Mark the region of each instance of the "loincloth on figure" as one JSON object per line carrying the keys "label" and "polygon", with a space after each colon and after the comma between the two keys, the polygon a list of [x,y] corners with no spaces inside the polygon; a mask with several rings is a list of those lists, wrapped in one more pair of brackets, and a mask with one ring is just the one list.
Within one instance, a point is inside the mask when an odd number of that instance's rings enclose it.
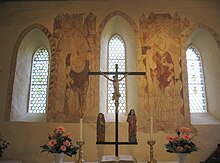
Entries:
{"label": "loincloth on figure", "polygon": [[114,92],[112,98],[112,100],[119,100],[119,97],[121,97],[120,93]]}

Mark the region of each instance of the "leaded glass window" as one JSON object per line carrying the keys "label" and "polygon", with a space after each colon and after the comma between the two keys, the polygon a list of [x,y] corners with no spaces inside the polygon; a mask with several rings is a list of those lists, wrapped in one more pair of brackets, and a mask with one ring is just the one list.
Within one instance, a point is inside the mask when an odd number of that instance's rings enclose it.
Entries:
{"label": "leaded glass window", "polygon": [[49,65],[49,55],[47,50],[43,48],[41,48],[34,54],[33,59],[32,65],[31,82],[30,89],[29,108],[29,113],[44,113],[46,112],[47,94],[48,81]]}
{"label": "leaded glass window", "polygon": [[189,98],[190,112],[193,113],[199,113],[206,112],[206,105],[205,90],[203,73],[202,62],[199,52],[197,49],[191,46],[191,47],[188,48],[186,52],[187,65],[188,79],[188,88]]}
{"label": "leaded glass window", "polygon": [[[118,64],[118,71],[125,72],[126,68],[125,67],[125,46],[124,42],[120,36],[118,35],[114,35],[110,40],[108,46],[108,71],[115,72],[115,65]],[[119,113],[125,113],[126,111],[126,80],[125,78],[119,82],[119,92],[121,96],[120,97],[119,101],[119,105],[118,109]],[[108,113],[114,113],[115,111],[115,104],[113,99],[112,101],[112,97],[114,90],[112,82],[108,80]],[[125,75],[118,75],[118,79],[120,79]],[[113,78],[113,76],[110,76],[110,78]]]}

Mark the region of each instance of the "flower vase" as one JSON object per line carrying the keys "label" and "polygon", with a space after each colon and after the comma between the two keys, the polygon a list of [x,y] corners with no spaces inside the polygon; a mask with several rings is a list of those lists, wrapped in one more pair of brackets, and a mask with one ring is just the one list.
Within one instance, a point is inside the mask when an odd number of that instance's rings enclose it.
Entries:
{"label": "flower vase", "polygon": [[64,153],[55,153],[53,154],[54,158],[54,163],[63,163],[63,161]]}
{"label": "flower vase", "polygon": [[185,153],[176,153],[176,154],[178,158],[178,163],[186,163],[187,154]]}

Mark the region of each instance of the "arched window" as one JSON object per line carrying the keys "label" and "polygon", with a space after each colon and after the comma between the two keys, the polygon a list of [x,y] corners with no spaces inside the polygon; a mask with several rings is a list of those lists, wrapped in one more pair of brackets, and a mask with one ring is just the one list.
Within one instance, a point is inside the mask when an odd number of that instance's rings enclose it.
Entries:
{"label": "arched window", "polygon": [[186,54],[187,65],[188,79],[188,88],[189,98],[190,112],[193,113],[199,113],[206,112],[206,106],[205,89],[203,73],[202,61],[200,56],[201,56],[198,50],[194,47],[191,46],[187,49]]}
{"label": "arched window", "polygon": [[40,49],[39,48],[35,54],[34,53],[32,64],[31,81],[30,90],[29,103],[29,107],[28,112],[31,113],[44,113],[46,112],[47,98],[48,79],[49,67],[49,55],[47,50],[43,48]]}
{"label": "arched window", "polygon": [[[125,72],[126,69],[125,64],[125,44],[122,38],[118,35],[114,35],[114,36],[110,38],[110,40],[108,44],[108,71],[110,72],[114,72],[115,70],[115,65],[118,64],[118,71]],[[120,97],[119,108],[118,106],[119,113],[125,113],[126,111],[126,80],[124,77],[124,79],[120,81],[119,92],[121,96]],[[115,107],[114,100],[112,100],[112,95],[114,91],[114,90],[112,82],[108,80],[108,113],[114,113],[115,111]],[[118,75],[118,77],[119,79],[123,77],[123,75]]]}
{"label": "arched window", "polygon": [[[135,72],[137,71],[137,52],[136,33],[134,29],[131,25],[127,20],[117,12],[116,15],[102,21],[107,24],[100,30],[101,34],[100,45],[100,70],[104,72],[115,71],[115,64],[118,64],[118,71]],[[120,114],[119,119],[120,122],[125,122],[127,118],[128,111],[132,108],[138,111],[138,95],[137,76],[128,75],[124,80],[119,82],[119,86],[120,88],[119,93],[122,95],[119,99],[119,105],[118,110]],[[106,122],[115,122],[114,114],[115,112],[115,107],[114,102],[112,99],[113,86],[112,83],[102,76],[99,81],[99,112],[104,113]],[[123,76],[123,75],[117,76],[120,80]],[[114,75],[107,76],[112,79]],[[112,92],[109,91],[112,86]]]}

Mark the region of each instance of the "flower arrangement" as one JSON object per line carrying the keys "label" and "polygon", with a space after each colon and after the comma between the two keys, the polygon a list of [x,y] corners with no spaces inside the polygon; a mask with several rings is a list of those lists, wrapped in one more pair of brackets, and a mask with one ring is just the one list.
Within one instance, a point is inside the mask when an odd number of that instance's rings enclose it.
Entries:
{"label": "flower arrangement", "polygon": [[2,157],[4,150],[6,150],[8,148],[9,142],[6,141],[2,135],[0,135],[0,159]]}
{"label": "flower arrangement", "polygon": [[181,127],[175,132],[177,133],[177,137],[172,137],[170,136],[166,138],[170,141],[165,146],[167,150],[167,152],[176,153],[185,153],[190,154],[190,153],[198,150],[197,146],[192,141],[193,137],[197,135],[196,133],[192,138],[189,134],[190,129],[186,127]]}
{"label": "flower arrangement", "polygon": [[41,153],[43,152],[54,153],[63,153],[71,157],[77,153],[78,149],[78,147],[74,146],[70,137],[68,137],[72,134],[64,134],[65,130],[65,128],[63,127],[56,127],[53,132],[53,133],[48,135],[48,139],[47,143],[39,147],[41,147],[42,148]]}

